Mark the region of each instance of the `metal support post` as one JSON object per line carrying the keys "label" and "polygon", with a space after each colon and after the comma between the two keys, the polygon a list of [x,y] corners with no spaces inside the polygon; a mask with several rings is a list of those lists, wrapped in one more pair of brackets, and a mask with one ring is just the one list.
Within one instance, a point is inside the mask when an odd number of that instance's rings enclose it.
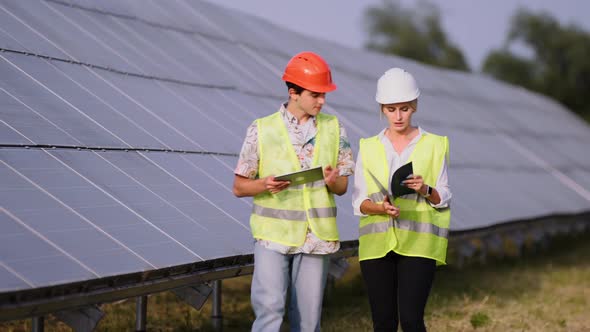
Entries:
{"label": "metal support post", "polygon": [[147,309],[147,305],[148,299],[147,295],[143,295],[145,296],[140,296],[136,298],[136,331],[139,332],[144,332],[146,331]]}
{"label": "metal support post", "polygon": [[215,280],[213,283],[213,296],[212,309],[212,313],[211,317],[213,326],[216,331],[222,331],[222,324],[223,320],[221,308],[222,304],[222,280]]}
{"label": "metal support post", "polygon": [[37,317],[33,317],[32,320],[32,326],[31,331],[34,332],[43,332],[44,330],[44,318],[43,316],[39,316]]}

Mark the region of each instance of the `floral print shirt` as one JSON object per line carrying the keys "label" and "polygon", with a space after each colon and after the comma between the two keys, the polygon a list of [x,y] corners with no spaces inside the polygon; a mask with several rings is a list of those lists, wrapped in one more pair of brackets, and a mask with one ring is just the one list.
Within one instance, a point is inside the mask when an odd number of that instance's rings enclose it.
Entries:
{"label": "floral print shirt", "polygon": [[[286,109],[288,103],[284,103],[279,109],[288,131],[289,137],[300,162],[302,170],[311,168],[313,159],[313,154],[317,130],[316,117],[311,117],[305,124],[300,124],[297,118]],[[304,245],[297,247],[286,246],[269,240],[256,239],[259,244],[268,249],[279,252],[283,254],[296,254],[300,253],[309,254],[328,254],[333,253],[339,250],[340,246],[339,241],[324,241],[315,236],[309,227]],[[243,144],[239,159],[234,173],[238,175],[254,179],[258,177],[259,156],[258,145],[258,132],[256,122],[254,122],[248,127],[245,140]],[[337,166],[339,170],[339,175],[344,176],[349,176],[353,174],[355,166],[352,151],[347,136],[346,131],[340,122],[340,142]]]}

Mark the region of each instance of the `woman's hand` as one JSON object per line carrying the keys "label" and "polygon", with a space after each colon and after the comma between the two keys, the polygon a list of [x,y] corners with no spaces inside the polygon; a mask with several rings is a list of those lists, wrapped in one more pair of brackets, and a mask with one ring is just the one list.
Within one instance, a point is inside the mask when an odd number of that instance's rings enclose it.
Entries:
{"label": "woman's hand", "polygon": [[386,198],[383,202],[382,204],[385,214],[392,216],[394,218],[395,218],[399,217],[400,211],[400,209],[389,202],[390,201]]}
{"label": "woman's hand", "polygon": [[382,203],[378,203],[372,202],[369,198],[363,201],[360,206],[360,212],[367,215],[381,215],[385,214],[391,216],[395,218],[399,217],[400,213],[400,209],[389,202],[389,198],[385,198],[385,199]]}
{"label": "woman's hand", "polygon": [[424,184],[424,181],[421,175],[412,175],[402,182],[403,185],[413,190],[422,195],[426,195],[427,193],[427,188]]}

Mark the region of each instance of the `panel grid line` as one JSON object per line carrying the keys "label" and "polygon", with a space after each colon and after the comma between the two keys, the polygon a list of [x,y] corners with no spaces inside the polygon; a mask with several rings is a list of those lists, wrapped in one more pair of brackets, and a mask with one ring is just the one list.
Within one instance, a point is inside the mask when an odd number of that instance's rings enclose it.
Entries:
{"label": "panel grid line", "polygon": [[163,235],[167,237],[174,242],[190,253],[194,256],[200,258],[198,259],[204,260],[201,256],[196,253],[156,225],[130,207],[125,204],[120,200],[112,195],[89,179],[58,158],[45,150],[41,150],[64,166],[86,181],[94,187],[99,190],[110,198],[114,200],[121,205],[148,224],[158,231]]}
{"label": "panel grid line", "polygon": [[[26,176],[4,161],[0,159],[0,162],[33,186],[57,202],[65,208],[80,218],[85,222],[98,231],[119,245],[144,262],[150,266],[155,269],[157,267],[148,261],[143,257],[114,237],[107,232],[103,230],[93,222],[58,198],[46,190],[38,184]],[[54,158],[53,156],[46,151],[43,152]],[[84,264],[80,262],[81,266],[85,266]],[[61,163],[60,159],[55,159],[57,160]],[[98,275],[95,271],[94,274]],[[92,271],[91,269],[88,271]]]}
{"label": "panel grid line", "polygon": [[[9,211],[2,207],[0,207],[0,211],[4,212],[6,214],[12,219],[37,237],[41,239],[55,249],[71,260],[75,262],[80,266],[86,270],[91,273],[96,277],[101,277],[96,271],[85,264],[49,239],[39,232],[25,223],[16,216]],[[3,164],[32,184],[42,191],[44,191],[39,187],[9,165],[0,160]]]}

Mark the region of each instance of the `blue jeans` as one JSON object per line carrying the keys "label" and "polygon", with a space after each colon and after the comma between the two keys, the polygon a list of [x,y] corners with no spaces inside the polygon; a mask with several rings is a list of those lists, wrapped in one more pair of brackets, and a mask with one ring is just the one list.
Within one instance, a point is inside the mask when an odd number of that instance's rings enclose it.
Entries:
{"label": "blue jeans", "polygon": [[324,255],[310,255],[304,254],[286,255],[264,248],[256,243],[254,250],[254,271],[251,288],[251,301],[256,317],[252,327],[252,331],[275,332],[279,331],[284,315],[287,291],[290,285],[290,293],[289,316],[291,332],[311,332],[320,331],[320,323],[323,295],[328,269],[328,257]]}

